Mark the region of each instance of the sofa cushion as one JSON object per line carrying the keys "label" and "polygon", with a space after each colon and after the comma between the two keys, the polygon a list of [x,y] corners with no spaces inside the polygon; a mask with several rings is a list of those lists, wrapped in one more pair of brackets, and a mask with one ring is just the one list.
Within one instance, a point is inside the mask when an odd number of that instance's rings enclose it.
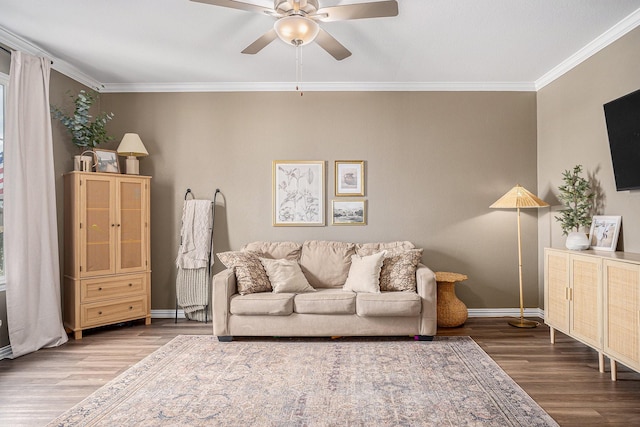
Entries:
{"label": "sofa cushion", "polygon": [[380,291],[407,291],[416,292],[416,269],[422,257],[423,249],[412,249],[403,251],[392,251],[386,254],[380,274]]}
{"label": "sofa cushion", "polygon": [[282,293],[262,292],[243,295],[235,295],[230,298],[230,313],[234,315],[273,315],[284,316],[292,314],[293,310],[294,293]]}
{"label": "sofa cushion", "polygon": [[272,290],[268,277],[258,257],[252,252],[233,252],[229,251],[216,254],[226,268],[233,268],[236,275],[238,292],[242,295],[258,292],[268,292]]}
{"label": "sofa cushion", "polygon": [[351,255],[355,254],[355,244],[351,243],[323,241],[307,241],[303,244],[300,261],[300,265],[302,270],[310,284],[315,288],[337,288],[342,287],[346,280],[351,263]]}
{"label": "sofa cushion", "polygon": [[335,289],[321,289],[316,292],[296,295],[294,299],[294,312],[302,314],[354,314],[356,305],[356,293]]}
{"label": "sofa cushion", "polygon": [[274,293],[280,293],[314,292],[315,290],[308,282],[301,270],[297,261],[284,259],[277,259],[259,258],[265,270],[270,282]]}
{"label": "sofa cushion", "polygon": [[376,243],[365,243],[356,245],[356,253],[361,256],[365,256],[369,255],[385,250],[389,252],[393,250],[406,250],[415,248],[414,244],[408,241],[394,241],[396,242]]}
{"label": "sofa cushion", "polygon": [[260,253],[262,257],[274,259],[286,259],[298,261],[300,258],[302,245],[298,243],[286,241],[280,242],[274,242],[256,241],[245,245],[241,250]]}
{"label": "sofa cushion", "polygon": [[379,294],[367,293],[359,293],[356,297],[356,312],[359,316],[380,317],[403,317],[418,316],[421,311],[421,301],[418,293],[406,292],[383,292]]}
{"label": "sofa cushion", "polygon": [[351,266],[345,283],[343,288],[346,291],[380,293],[380,288],[379,284],[380,278],[380,273],[386,252],[386,250],[378,253],[367,256],[360,256],[356,254],[351,256]]}

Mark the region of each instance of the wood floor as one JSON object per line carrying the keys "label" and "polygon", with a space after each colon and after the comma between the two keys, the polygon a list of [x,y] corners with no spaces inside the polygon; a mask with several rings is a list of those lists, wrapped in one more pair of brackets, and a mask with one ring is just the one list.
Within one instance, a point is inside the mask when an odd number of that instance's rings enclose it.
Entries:
{"label": "wood floor", "polygon": [[[610,382],[609,373],[599,374],[597,352],[559,333],[555,346],[549,343],[548,327],[542,325],[534,329],[521,330],[508,326],[505,318],[470,318],[463,327],[439,330],[438,335],[469,335],[533,398],[562,426],[633,426],[640,425],[640,375],[619,365],[618,381]],[[0,426],[42,426],[76,404],[145,356],[180,334],[211,334],[211,325],[181,320],[176,325],[171,319],[154,319],[150,327],[139,323],[88,331],[80,342],[72,340],[59,348],[42,350],[15,360],[0,360]]]}

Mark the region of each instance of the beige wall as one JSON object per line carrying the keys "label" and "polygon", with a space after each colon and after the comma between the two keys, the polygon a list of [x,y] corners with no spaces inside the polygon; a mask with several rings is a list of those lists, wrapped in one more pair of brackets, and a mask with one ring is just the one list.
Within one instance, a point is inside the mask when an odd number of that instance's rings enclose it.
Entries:
{"label": "beige wall", "polygon": [[[179,225],[184,192],[189,187],[201,198],[212,198],[215,188],[221,188],[225,204],[216,210],[215,239],[216,251],[236,250],[253,240],[291,240],[320,239],[363,242],[372,241],[408,240],[425,249],[423,261],[436,270],[450,270],[469,274],[469,280],[458,287],[458,294],[472,308],[518,307],[515,211],[493,211],[487,207],[516,183],[536,191],[536,93],[446,92],[374,92],[304,93],[254,93],[169,93],[103,94],[102,109],[117,114],[109,129],[119,138],[126,132],[139,132],[151,156],[140,159],[141,174],[152,175],[152,309],[168,309],[174,307],[174,260],[179,241]],[[273,159],[327,160],[327,207],[333,198],[333,161],[343,159],[365,160],[369,224],[364,227],[273,227],[271,216],[271,175]],[[526,307],[538,307],[537,280],[537,229],[535,212],[523,213],[525,281],[535,285],[526,288]]]}
{"label": "beige wall", "polygon": [[[593,177],[602,196],[598,215],[623,215],[619,249],[631,252],[640,252],[640,228],[638,222],[640,211],[640,191],[616,191],[603,109],[603,104],[640,88],[640,29],[639,27],[544,88],[538,91],[538,187],[541,195],[552,201],[561,182],[561,172],[581,163],[588,174]],[[565,239],[558,224],[553,218],[557,213],[557,206],[548,211],[541,211],[539,226],[540,251],[545,247],[563,247]],[[541,289],[543,277],[541,265],[540,272]]]}

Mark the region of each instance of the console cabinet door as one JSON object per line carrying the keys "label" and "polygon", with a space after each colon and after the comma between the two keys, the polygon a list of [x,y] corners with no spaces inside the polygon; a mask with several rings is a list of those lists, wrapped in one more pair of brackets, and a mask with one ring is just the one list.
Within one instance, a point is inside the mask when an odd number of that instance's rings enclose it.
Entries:
{"label": "console cabinet door", "polygon": [[602,282],[601,277],[602,259],[595,257],[570,254],[570,280],[571,286],[569,294],[570,302],[570,334],[597,349],[601,349],[602,345],[601,339],[602,335],[601,330],[602,321],[601,296]]}
{"label": "console cabinet door", "polygon": [[79,179],[79,193],[80,213],[79,236],[80,265],[79,270],[80,277],[90,277],[115,273],[116,265],[114,246],[116,225],[115,196],[115,178],[86,174]]}
{"label": "console cabinet door", "polygon": [[604,346],[605,352],[621,362],[637,370],[640,366],[639,324],[640,320],[640,265],[612,260],[604,260],[604,267]]}
{"label": "console cabinet door", "polygon": [[116,269],[116,273],[131,273],[145,271],[147,267],[147,248],[148,218],[149,213],[147,208],[148,200],[148,189],[147,180],[136,178],[117,177],[117,198]]}
{"label": "console cabinet door", "polygon": [[569,321],[570,317],[569,296],[570,287],[569,280],[569,256],[566,252],[547,249],[545,251],[545,285],[546,289],[545,296],[545,323],[554,328],[566,334],[569,334]]}

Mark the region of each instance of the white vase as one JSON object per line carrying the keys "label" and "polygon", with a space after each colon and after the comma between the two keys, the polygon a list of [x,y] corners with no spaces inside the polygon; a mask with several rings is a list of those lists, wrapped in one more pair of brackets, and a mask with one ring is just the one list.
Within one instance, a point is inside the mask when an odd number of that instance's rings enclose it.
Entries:
{"label": "white vase", "polygon": [[570,232],[567,237],[565,245],[568,249],[573,250],[584,250],[589,248],[590,244],[589,240],[585,233],[581,232]]}

